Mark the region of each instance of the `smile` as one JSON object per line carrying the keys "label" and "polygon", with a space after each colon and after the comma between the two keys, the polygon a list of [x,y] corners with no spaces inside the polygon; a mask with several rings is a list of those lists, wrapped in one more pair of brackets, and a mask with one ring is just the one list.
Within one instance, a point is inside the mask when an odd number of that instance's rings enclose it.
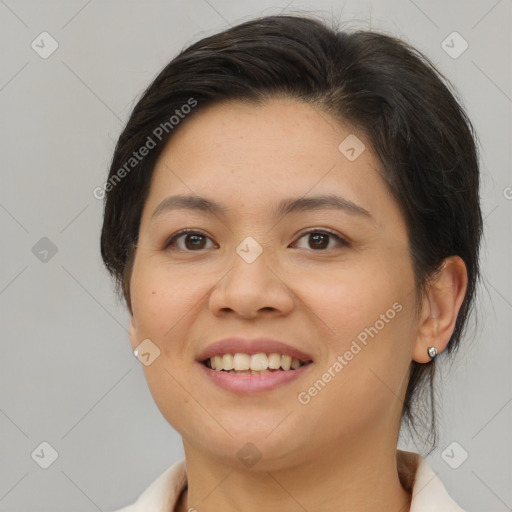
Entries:
{"label": "smile", "polygon": [[234,354],[219,354],[202,361],[199,365],[211,381],[219,387],[236,394],[246,395],[263,394],[293,381],[308,372],[313,365],[312,361],[302,361],[285,354],[273,353],[260,353],[254,354],[236,353]]}
{"label": "smile", "polygon": [[275,353],[258,353],[254,354],[238,353],[233,354],[218,354],[202,362],[209,368],[213,370],[226,372],[232,374],[246,375],[265,374],[277,371],[286,371],[295,370],[309,363],[290,356],[290,355]]}

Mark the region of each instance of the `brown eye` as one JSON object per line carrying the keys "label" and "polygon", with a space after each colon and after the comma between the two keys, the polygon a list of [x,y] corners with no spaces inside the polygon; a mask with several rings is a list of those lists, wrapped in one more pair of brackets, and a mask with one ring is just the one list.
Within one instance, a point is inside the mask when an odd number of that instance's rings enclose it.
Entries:
{"label": "brown eye", "polygon": [[329,244],[329,235],[321,233],[312,233],[308,235],[310,237],[309,240],[310,247],[316,249],[325,249]]}
{"label": "brown eye", "polygon": [[329,231],[315,230],[308,231],[310,232],[303,233],[299,240],[307,237],[307,243],[308,247],[304,247],[318,251],[324,251],[333,248],[333,246],[329,247],[331,240],[334,240],[336,246],[348,247],[349,243],[344,239],[334,233]]}
{"label": "brown eye", "polygon": [[177,233],[169,240],[165,247],[167,249],[171,248],[187,252],[192,252],[202,250],[206,248],[208,240],[212,241],[209,237],[199,232],[183,230]]}

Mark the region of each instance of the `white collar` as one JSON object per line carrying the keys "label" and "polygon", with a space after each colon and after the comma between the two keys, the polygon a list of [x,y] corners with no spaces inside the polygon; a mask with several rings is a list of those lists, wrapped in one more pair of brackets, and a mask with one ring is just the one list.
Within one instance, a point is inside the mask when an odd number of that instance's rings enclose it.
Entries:
{"label": "white collar", "polygon": [[[464,512],[451,498],[437,474],[433,472],[426,460],[418,454],[397,449],[398,466],[401,479],[406,487],[412,490],[412,500],[409,512]],[[149,510],[153,512],[172,512],[181,493],[187,484],[186,465],[185,459],[181,459],[168,468],[142,493],[134,504],[114,512],[145,512]]]}

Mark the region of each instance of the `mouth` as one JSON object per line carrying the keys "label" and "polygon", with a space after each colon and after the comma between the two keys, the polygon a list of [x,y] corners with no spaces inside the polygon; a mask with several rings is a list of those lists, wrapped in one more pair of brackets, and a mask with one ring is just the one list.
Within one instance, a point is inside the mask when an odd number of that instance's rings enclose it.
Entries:
{"label": "mouth", "polygon": [[266,353],[262,352],[253,354],[243,353],[235,353],[217,354],[200,362],[208,368],[215,371],[238,375],[262,375],[277,372],[283,372],[294,371],[302,367],[312,363],[312,360],[301,360],[290,355],[276,352]]}
{"label": "mouth", "polygon": [[314,365],[312,357],[295,346],[276,340],[265,338],[252,339],[240,338],[227,338],[211,344],[204,348],[198,355],[196,360],[205,377],[212,383],[225,390],[238,395],[259,395],[269,392],[294,381],[309,372]]}
{"label": "mouth", "polygon": [[309,372],[314,365],[312,360],[303,360],[275,352],[265,353],[260,352],[255,354],[239,353],[229,354],[219,354],[201,361],[199,365],[203,370],[206,377],[217,386],[237,395],[262,395],[294,381]]}

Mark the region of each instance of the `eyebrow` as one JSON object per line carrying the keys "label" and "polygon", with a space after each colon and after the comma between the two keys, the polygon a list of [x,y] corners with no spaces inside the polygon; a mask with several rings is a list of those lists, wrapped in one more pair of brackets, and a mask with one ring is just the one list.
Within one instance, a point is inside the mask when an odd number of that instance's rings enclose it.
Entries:
{"label": "eyebrow", "polygon": [[[285,199],[270,211],[275,216],[284,216],[291,213],[327,209],[341,210],[349,214],[364,217],[370,220],[374,220],[368,210],[345,198],[331,194],[325,194],[317,196]],[[152,214],[152,219],[163,214],[163,213],[179,209],[194,210],[226,217],[229,212],[228,208],[216,202],[200,196],[182,195],[174,195],[166,198],[156,207]]]}

